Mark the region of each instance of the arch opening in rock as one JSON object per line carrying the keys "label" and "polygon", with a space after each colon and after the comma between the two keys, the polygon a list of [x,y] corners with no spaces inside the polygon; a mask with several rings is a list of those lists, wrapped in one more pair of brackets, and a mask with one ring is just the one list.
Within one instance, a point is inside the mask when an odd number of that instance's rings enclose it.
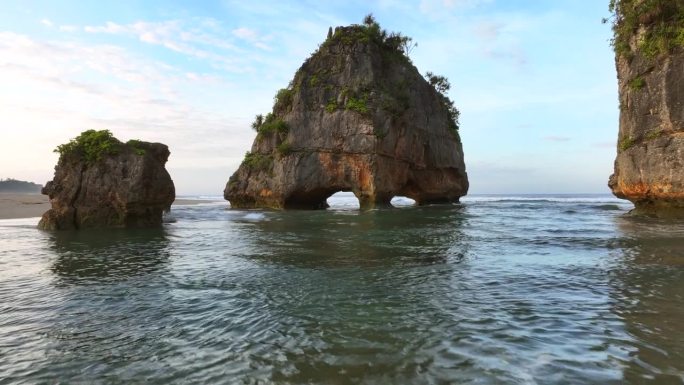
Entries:
{"label": "arch opening in rock", "polygon": [[391,199],[390,204],[395,207],[407,207],[414,206],[417,204],[416,200],[406,196],[396,195]]}
{"label": "arch opening in rock", "polygon": [[329,207],[327,200],[332,195],[341,190],[336,188],[316,188],[316,189],[305,191],[297,191],[289,195],[284,202],[284,208],[289,209],[325,209]]}
{"label": "arch opening in rock", "polygon": [[330,209],[335,210],[356,210],[360,209],[360,203],[358,198],[352,191],[348,190],[340,190],[330,196],[327,200]]}

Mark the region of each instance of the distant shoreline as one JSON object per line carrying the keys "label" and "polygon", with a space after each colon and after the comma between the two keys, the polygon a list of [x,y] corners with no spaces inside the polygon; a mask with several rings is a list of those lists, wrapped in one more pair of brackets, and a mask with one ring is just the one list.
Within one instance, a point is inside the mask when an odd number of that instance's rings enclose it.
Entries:
{"label": "distant shoreline", "polygon": [[[13,219],[41,217],[43,213],[51,208],[48,197],[44,195],[35,193],[8,193],[0,192],[0,220],[5,219]],[[172,206],[183,206],[221,202],[218,200],[185,199],[181,198],[174,201]]]}

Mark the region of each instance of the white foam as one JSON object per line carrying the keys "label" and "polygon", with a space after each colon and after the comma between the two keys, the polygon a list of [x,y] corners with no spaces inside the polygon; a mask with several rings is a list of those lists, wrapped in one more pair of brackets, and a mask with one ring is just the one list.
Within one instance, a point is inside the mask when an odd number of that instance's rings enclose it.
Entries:
{"label": "white foam", "polygon": [[245,219],[251,221],[261,221],[266,219],[266,215],[262,213],[249,213],[242,217]]}
{"label": "white foam", "polygon": [[470,195],[460,198],[461,202],[504,202],[508,201],[535,202],[547,202],[570,203],[608,203],[612,204],[629,203],[611,195],[605,194],[560,194],[556,195],[550,194],[512,194],[510,195]]}

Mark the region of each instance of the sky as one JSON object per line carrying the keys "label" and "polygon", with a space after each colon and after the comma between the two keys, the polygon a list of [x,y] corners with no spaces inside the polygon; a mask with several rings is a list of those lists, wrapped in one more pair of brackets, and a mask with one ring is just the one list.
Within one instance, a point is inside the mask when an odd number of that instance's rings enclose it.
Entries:
{"label": "sky", "polygon": [[612,171],[618,132],[618,97],[610,28],[600,20],[609,15],[607,0],[476,0],[278,1],[274,0],[138,1],[23,0],[0,2],[0,178],[17,178],[43,184],[51,179],[58,156],[52,150],[87,129],[109,129],[119,140],[138,139],[168,144],[171,154],[167,167],[174,181],[178,195],[221,195],[226,183],[250,147],[256,133],[249,127],[254,115],[270,111],[276,91],[286,86],[305,59],[324,41],[329,27],[361,23],[365,14],[372,13],[383,28],[411,36],[418,45],[409,55],[421,74],[429,71],[446,76],[452,85],[449,95],[461,112],[460,127],[471,194],[540,193],[608,193],[607,180]]}

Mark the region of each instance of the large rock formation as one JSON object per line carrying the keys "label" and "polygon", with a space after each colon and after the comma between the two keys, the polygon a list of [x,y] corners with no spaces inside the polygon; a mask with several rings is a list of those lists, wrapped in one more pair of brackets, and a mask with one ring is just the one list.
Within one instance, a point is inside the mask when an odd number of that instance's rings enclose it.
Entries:
{"label": "large rock formation", "polygon": [[258,116],[253,126],[257,131],[257,137],[239,168],[231,177],[223,193],[233,208],[265,207],[274,208],[326,208],[326,198],[338,191],[352,191],[358,198],[363,209],[388,204],[394,195],[406,196],[414,199],[419,204],[455,202],[468,191],[468,183],[458,129],[458,111],[444,94],[449,85],[445,78],[431,75],[428,83],[411,63],[406,54],[411,42],[409,38],[381,30],[375,21],[367,18],[365,24],[337,28],[311,57],[304,62],[287,89],[278,92],[273,111],[265,117]]}
{"label": "large rock formation", "polygon": [[60,153],[59,161],[55,169],[54,179],[46,184],[41,193],[49,195],[52,208],[44,214],[39,224],[40,228],[48,230],[112,227],[149,227],[161,225],[163,212],[168,211],[175,198],[174,184],[164,166],[170,154],[167,146],[159,143],[150,143],[138,141],[120,142],[107,131],[97,131],[89,130],[65,145],[59,146],[56,151]]}
{"label": "large rock formation", "polygon": [[619,0],[614,3],[615,21],[614,27],[615,35],[614,43],[619,84],[620,122],[617,157],[615,161],[615,170],[609,181],[609,186],[615,195],[634,202],[637,213],[651,213],[659,215],[684,215],[684,2],[669,0],[646,1],[640,0]]}

